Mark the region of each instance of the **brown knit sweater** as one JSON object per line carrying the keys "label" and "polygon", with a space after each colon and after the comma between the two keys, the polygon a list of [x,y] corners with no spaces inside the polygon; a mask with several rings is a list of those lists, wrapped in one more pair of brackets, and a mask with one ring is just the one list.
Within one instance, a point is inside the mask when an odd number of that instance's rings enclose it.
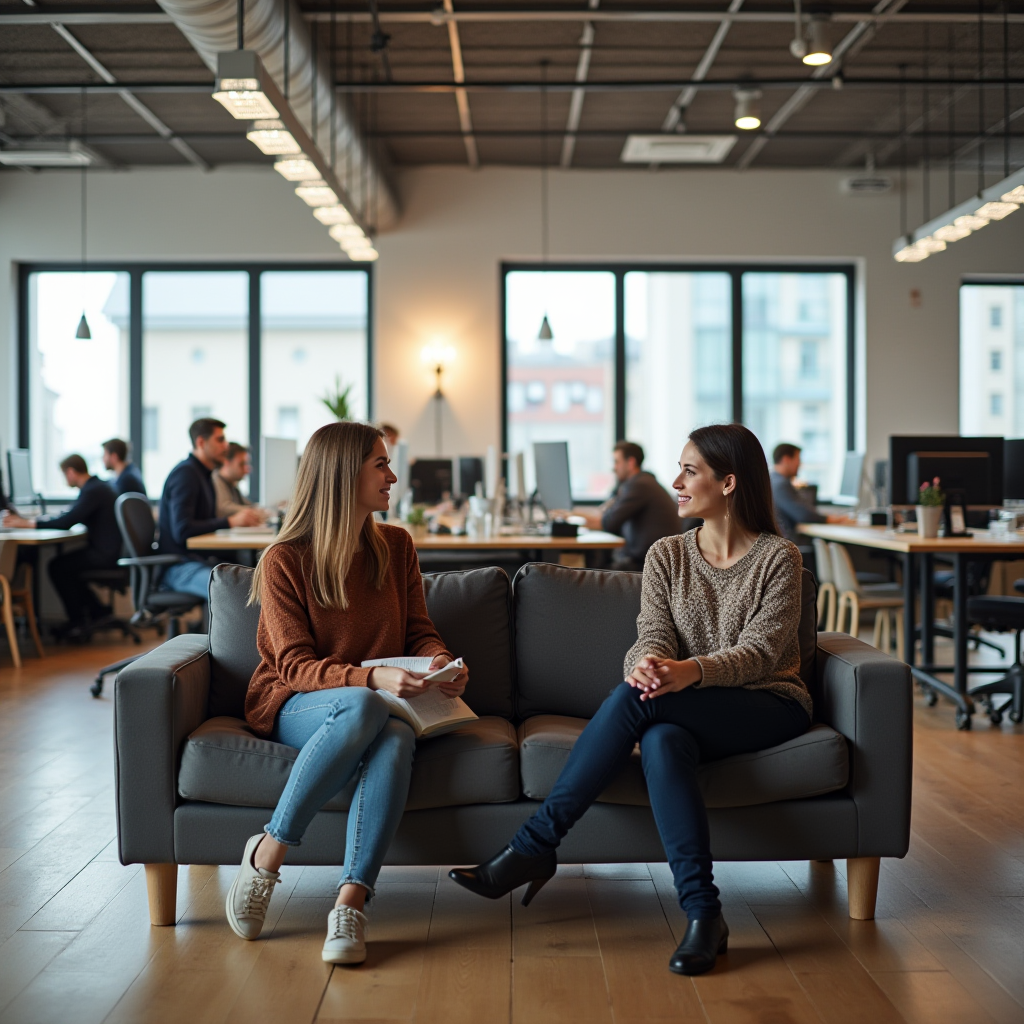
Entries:
{"label": "brown knit sweater", "polygon": [[797,701],[812,715],[811,697],[799,676],[800,658],[798,631],[801,612],[801,556],[795,545],[781,537],[762,533],[744,556],[728,569],[713,568],[702,556],[696,544],[698,529],[663,539],[651,546],[644,567],[637,640],[624,659],[626,676],[645,655],[676,660],[692,658],[700,663],[703,675],[699,686],[734,686],[767,690]]}
{"label": "brown knit sweater", "polygon": [[269,736],[281,706],[296,693],[347,686],[366,686],[371,669],[359,668],[361,661],[386,657],[450,655],[427,614],[416,550],[409,533],[400,527],[377,524],[390,550],[390,568],[380,591],[367,578],[365,552],[356,553],[345,583],[350,606],[344,611],[321,607],[313,597],[309,548],[285,543],[273,546],[263,555],[264,585],[256,644],[262,659],[248,686],[244,712],[249,726],[259,735]]}

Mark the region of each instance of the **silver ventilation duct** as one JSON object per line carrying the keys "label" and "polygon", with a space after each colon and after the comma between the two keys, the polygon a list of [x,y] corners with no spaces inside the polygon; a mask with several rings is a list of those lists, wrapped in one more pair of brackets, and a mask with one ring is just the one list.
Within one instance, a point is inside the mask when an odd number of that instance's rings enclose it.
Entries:
{"label": "silver ventilation duct", "polygon": [[[333,108],[333,148],[337,158],[332,153],[332,82],[329,56],[322,47],[315,77],[311,31],[295,0],[245,0],[244,48],[258,52],[265,68],[288,98],[289,105],[314,139],[327,164],[334,163],[335,175],[357,208],[352,212],[376,228],[386,230],[397,221],[399,210],[395,194],[361,134],[345,95],[337,95]],[[217,74],[217,54],[237,48],[237,0],[157,0],[213,73]],[[285,4],[290,5],[287,18],[289,42],[289,81],[285,90]],[[328,34],[321,30],[321,40]]]}

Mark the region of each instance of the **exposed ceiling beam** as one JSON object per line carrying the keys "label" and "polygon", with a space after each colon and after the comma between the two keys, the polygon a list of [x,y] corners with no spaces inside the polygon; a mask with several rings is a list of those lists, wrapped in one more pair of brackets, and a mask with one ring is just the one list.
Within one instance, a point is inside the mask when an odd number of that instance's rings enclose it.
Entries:
{"label": "exposed ceiling beam", "polygon": [[[691,77],[696,81],[704,81],[718,53],[731,26],[731,22],[723,20],[716,31],[708,47]],[[670,132],[675,130],[684,116],[686,110],[697,94],[697,88],[689,86],[682,91],[665,118],[662,127],[663,132]],[[744,0],[731,0],[728,10],[729,14],[738,12]]]}
{"label": "exposed ceiling beam", "polygon": [[[833,49],[833,58],[831,62],[815,69],[810,77],[817,80],[834,77],[841,68],[844,58],[852,56],[874,36],[881,21],[890,20],[909,0],[879,0],[872,9],[876,20],[860,20]],[[754,140],[737,162],[737,169],[747,169],[777,131],[795,114],[804,107],[814,94],[814,87],[806,83],[800,87],[773,116],[765,126],[764,133]]]}
{"label": "exposed ceiling beam", "polygon": [[[459,120],[469,165],[474,168],[479,167],[480,162],[476,142],[474,136],[467,92],[464,88],[455,88],[455,97]],[[454,83],[464,83],[465,75],[459,30],[456,19],[452,18],[448,20],[448,33],[451,52]],[[454,13],[452,0],[443,0],[443,9],[449,15]]]}
{"label": "exposed ceiling beam", "polygon": [[[585,92],[584,88],[575,88],[572,93],[560,160],[560,164],[564,169],[571,166],[575,148],[576,134],[581,119]],[[580,41],[580,50],[575,77],[575,81],[581,84],[587,82],[595,33],[594,24],[587,20],[583,25]],[[589,0],[588,6],[592,11],[598,8],[600,0]]]}
{"label": "exposed ceiling beam", "polygon": [[[195,150],[179,137],[154,113],[129,90],[121,87],[117,92],[128,106],[189,162],[205,170],[210,170],[210,165]],[[96,73],[106,83],[112,85],[117,84],[117,79],[61,22],[51,22],[52,27]]]}

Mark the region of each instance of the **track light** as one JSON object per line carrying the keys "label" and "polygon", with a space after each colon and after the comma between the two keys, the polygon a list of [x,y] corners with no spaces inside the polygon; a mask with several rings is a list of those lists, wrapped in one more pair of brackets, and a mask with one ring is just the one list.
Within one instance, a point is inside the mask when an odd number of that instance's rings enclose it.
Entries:
{"label": "track light", "polygon": [[735,91],[736,106],[734,117],[734,123],[737,128],[743,130],[753,130],[761,127],[760,108],[761,91],[756,89]]}
{"label": "track light", "polygon": [[292,155],[301,153],[301,147],[280,120],[256,120],[247,135],[247,139],[255,145],[266,155]]}
{"label": "track light", "polygon": [[804,64],[812,66],[820,66],[829,64],[832,60],[832,50],[826,39],[826,23],[822,19],[812,18],[809,24],[810,43],[805,54],[801,58]]}

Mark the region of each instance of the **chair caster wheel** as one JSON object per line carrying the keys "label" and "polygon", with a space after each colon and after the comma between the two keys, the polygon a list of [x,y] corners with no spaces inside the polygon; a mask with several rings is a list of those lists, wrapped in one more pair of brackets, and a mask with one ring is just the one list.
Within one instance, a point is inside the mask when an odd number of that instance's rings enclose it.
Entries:
{"label": "chair caster wheel", "polygon": [[992,725],[997,726],[1001,724],[1003,717],[1001,711],[991,711],[989,714],[989,718]]}
{"label": "chair caster wheel", "polygon": [[1021,712],[1015,711],[1010,711],[1008,716],[1011,722],[1015,724],[1021,724],[1022,720],[1024,720],[1024,716]]}
{"label": "chair caster wheel", "polygon": [[961,731],[969,731],[971,728],[971,715],[963,709],[957,708],[955,715],[955,721],[957,729]]}
{"label": "chair caster wheel", "polygon": [[94,698],[100,698],[103,688],[103,677],[98,677],[90,688],[90,692]]}
{"label": "chair caster wheel", "polygon": [[930,689],[926,691],[925,699],[928,707],[934,707],[938,701],[938,697],[934,690]]}

